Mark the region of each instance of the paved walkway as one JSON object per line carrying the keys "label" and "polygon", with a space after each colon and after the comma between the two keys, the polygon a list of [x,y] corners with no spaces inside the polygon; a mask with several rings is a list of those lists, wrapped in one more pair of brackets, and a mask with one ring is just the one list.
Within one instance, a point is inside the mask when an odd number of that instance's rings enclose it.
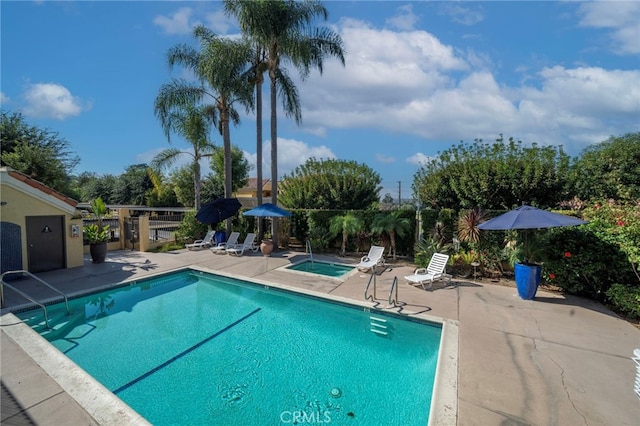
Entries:
{"label": "paved walkway", "polygon": [[[630,357],[634,348],[640,347],[640,331],[598,304],[578,298],[540,291],[533,301],[520,300],[514,288],[494,285],[490,283],[457,281],[453,286],[438,285],[431,291],[409,286],[401,278],[413,272],[409,266],[390,267],[378,277],[378,307],[387,308],[386,296],[394,275],[400,279],[399,300],[405,304],[401,309],[443,318],[458,325],[458,359],[444,360],[457,366],[457,402],[448,407],[456,414],[438,422],[465,425],[640,425],[640,403],[633,391],[635,369]],[[37,275],[68,294],[116,284],[122,281],[193,265],[198,267],[347,298],[362,303],[368,275],[356,273],[343,282],[291,273],[277,268],[304,258],[302,253],[280,252],[266,259],[257,254],[240,257],[213,254],[207,250],[196,252],[182,251],[159,254],[124,251],[111,252],[105,264],[93,264],[87,259],[83,267]],[[97,397],[73,398],[37,363],[24,353],[22,337],[14,332],[13,317],[3,312],[1,336],[2,425],[145,424],[144,420],[125,416],[127,408],[117,405],[105,407],[97,414],[90,415],[81,407]],[[10,290],[5,289],[6,305],[14,308],[25,301]],[[20,281],[18,285],[47,297],[46,289],[32,281]],[[64,360],[48,360],[60,371],[66,372]],[[96,393],[105,391],[98,387]]]}

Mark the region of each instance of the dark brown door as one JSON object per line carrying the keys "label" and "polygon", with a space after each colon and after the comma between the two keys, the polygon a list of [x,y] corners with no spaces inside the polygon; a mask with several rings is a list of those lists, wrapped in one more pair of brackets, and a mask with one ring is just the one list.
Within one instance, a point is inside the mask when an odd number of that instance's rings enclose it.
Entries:
{"label": "dark brown door", "polygon": [[28,271],[34,273],[41,272],[65,268],[64,223],[64,216],[26,216],[26,223],[27,245]]}

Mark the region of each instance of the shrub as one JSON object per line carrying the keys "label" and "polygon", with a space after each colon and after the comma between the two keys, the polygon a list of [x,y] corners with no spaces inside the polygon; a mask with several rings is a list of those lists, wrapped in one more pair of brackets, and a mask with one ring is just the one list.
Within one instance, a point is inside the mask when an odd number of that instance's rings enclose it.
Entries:
{"label": "shrub", "polygon": [[605,301],[605,292],[616,282],[624,282],[627,275],[622,272],[628,270],[625,256],[617,246],[602,240],[590,230],[583,227],[550,228],[539,240],[540,251],[543,255],[543,276],[551,283],[573,294],[590,298],[601,301]]}
{"label": "shrub", "polygon": [[607,290],[606,294],[611,305],[612,309],[632,319],[640,319],[640,287],[634,287],[617,283],[615,283]]}
{"label": "shrub", "polygon": [[422,240],[416,245],[414,261],[418,268],[423,268],[427,267],[434,253],[446,253],[448,249],[448,246],[442,243],[443,242],[434,238],[430,236]]}
{"label": "shrub", "polygon": [[624,292],[620,289],[609,291],[616,282],[632,289],[640,288],[640,276],[637,268],[640,261],[640,209],[635,205],[621,205],[611,200],[605,203],[598,203],[585,209],[584,217],[589,223],[577,228],[556,228],[548,230],[540,240],[545,255],[543,271],[547,280],[573,294],[589,297],[601,301],[606,301],[614,295],[618,306],[627,306],[621,299],[625,295],[633,295],[635,290]]}
{"label": "shrub", "polygon": [[196,211],[190,211],[185,213],[184,217],[180,224],[178,229],[175,234],[178,241],[184,242],[188,242],[203,238],[206,234],[209,228],[209,225],[203,224],[195,219]]}

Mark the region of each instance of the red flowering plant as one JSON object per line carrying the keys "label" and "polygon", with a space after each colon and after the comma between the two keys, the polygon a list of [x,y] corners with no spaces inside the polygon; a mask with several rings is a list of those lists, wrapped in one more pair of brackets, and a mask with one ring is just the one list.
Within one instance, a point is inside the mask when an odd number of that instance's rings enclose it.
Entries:
{"label": "red flowering plant", "polygon": [[[587,297],[605,302],[610,301],[611,297],[608,292],[615,284],[633,288],[640,288],[640,273],[637,268],[640,263],[640,205],[636,204],[622,205],[611,200],[586,207],[581,216],[590,223],[579,227],[550,228],[543,236],[539,243],[544,254],[543,276],[547,282],[551,282],[550,274],[554,275],[553,284],[562,288],[570,293]],[[622,291],[618,287],[616,297]]]}

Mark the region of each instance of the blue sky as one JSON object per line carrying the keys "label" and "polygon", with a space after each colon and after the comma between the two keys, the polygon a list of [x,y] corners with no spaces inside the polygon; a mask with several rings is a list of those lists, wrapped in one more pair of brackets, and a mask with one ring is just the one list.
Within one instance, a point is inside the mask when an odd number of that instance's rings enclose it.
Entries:
{"label": "blue sky", "polygon": [[[305,82],[297,81],[301,96],[303,124],[299,126],[279,113],[279,175],[286,174],[310,157],[352,160],[364,163],[381,175],[383,191],[397,197],[399,184],[404,198],[411,198],[413,177],[422,162],[462,140],[470,142],[478,137],[491,142],[501,133],[529,144],[562,145],[569,155],[578,155],[587,145],[640,129],[640,2],[603,1],[599,2],[484,2],[326,1],[330,19],[324,24],[342,35],[346,51],[346,67],[328,59],[322,75],[315,71]],[[166,64],[166,50],[179,43],[193,43],[192,28],[202,23],[219,34],[237,35],[237,25],[223,14],[221,2],[157,1],[95,2],[1,1],[1,62],[0,99],[4,112],[21,111],[29,123],[58,133],[82,159],[74,173],[121,174],[129,165],[147,162],[169,145],[152,110],[160,86],[172,78],[186,76],[180,68],[171,71]],[[242,148],[251,164],[255,164],[255,116],[243,113],[240,126],[231,128],[232,143]],[[265,177],[270,177],[268,103],[265,107]],[[173,137],[172,146],[187,149],[189,145]],[[212,134],[213,142],[221,145],[221,136]]]}

